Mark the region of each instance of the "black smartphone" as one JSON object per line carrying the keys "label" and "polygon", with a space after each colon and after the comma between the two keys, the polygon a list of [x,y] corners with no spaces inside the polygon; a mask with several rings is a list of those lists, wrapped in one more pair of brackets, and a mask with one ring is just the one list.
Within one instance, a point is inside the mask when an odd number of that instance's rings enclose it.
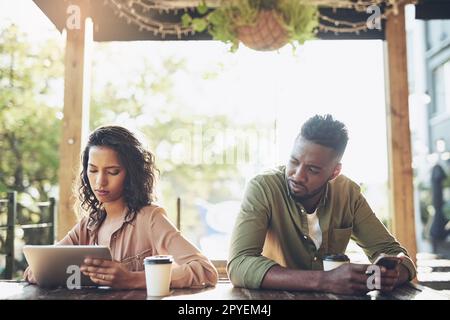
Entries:
{"label": "black smartphone", "polygon": [[400,257],[391,255],[381,254],[382,255],[378,256],[374,263],[376,265],[385,267],[387,269],[391,270],[396,268],[402,261],[402,260]]}

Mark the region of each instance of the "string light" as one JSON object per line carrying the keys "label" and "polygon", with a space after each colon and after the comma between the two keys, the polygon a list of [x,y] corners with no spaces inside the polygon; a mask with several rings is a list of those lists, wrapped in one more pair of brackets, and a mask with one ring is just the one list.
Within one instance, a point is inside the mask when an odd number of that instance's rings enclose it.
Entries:
{"label": "string light", "polygon": [[[309,2],[320,7],[332,7],[335,14],[337,9],[350,9],[359,12],[365,12],[369,6],[376,6],[380,7],[384,6],[384,13],[380,14],[380,19],[386,19],[390,14],[397,15],[398,13],[398,6],[401,4],[416,4],[418,0],[309,0]],[[369,28],[366,20],[355,22],[335,19],[320,13],[319,18],[319,30],[327,32],[333,32],[337,35],[340,33],[354,33],[359,35],[361,31],[367,32]]]}
{"label": "string light", "polygon": [[[203,0],[104,0],[104,4],[108,3],[112,5],[116,15],[126,20],[128,24],[132,23],[138,26],[140,31],[149,31],[156,35],[160,35],[163,39],[167,35],[176,35],[179,39],[183,36],[192,35],[196,32],[190,27],[183,26],[182,22],[168,22],[158,20],[152,13],[166,14],[182,12],[194,11],[197,6],[203,2]],[[366,13],[368,6],[374,6],[383,7],[384,11],[380,16],[381,19],[386,19],[390,14],[397,15],[399,5],[404,4],[416,4],[418,0],[303,0],[304,3],[316,6],[322,8],[332,8],[334,14],[339,9],[347,9]],[[319,14],[319,30],[326,32],[332,32],[336,34],[343,33],[354,33],[358,34],[362,31],[366,32],[369,28],[366,23],[366,20],[358,22],[335,19],[323,14]],[[222,1],[231,1],[229,0],[205,0],[207,6],[211,8],[218,7]]]}
{"label": "string light", "polygon": [[[161,21],[152,15],[152,13],[157,12],[160,14],[164,13],[170,13],[172,10],[176,14],[180,8],[177,4],[178,1],[159,0],[104,0],[113,6],[116,15],[119,15],[120,18],[125,18],[128,24],[132,23],[137,25],[140,31],[146,31],[153,32],[154,36],[159,35],[164,38],[168,35],[175,35],[179,38],[191,34],[193,31],[191,27],[184,27],[181,22],[171,22]],[[200,2],[195,3],[191,1],[193,6],[190,5],[185,8],[195,8]],[[188,1],[184,1],[185,4]]]}

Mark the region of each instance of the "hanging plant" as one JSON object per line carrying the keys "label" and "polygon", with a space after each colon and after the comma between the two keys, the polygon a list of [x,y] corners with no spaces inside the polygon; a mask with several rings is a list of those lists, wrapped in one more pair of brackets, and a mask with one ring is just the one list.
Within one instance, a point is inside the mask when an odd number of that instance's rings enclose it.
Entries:
{"label": "hanging plant", "polygon": [[201,14],[199,18],[193,18],[188,14],[183,15],[183,25],[192,27],[194,31],[201,32],[207,30],[215,39],[231,44],[231,51],[237,51],[240,42],[252,49],[263,51],[276,50],[290,42],[294,47],[298,44],[303,44],[305,40],[313,39],[318,25],[318,10],[316,6],[309,5],[303,0],[224,0],[219,7],[210,11],[204,2],[197,7],[197,12]]}

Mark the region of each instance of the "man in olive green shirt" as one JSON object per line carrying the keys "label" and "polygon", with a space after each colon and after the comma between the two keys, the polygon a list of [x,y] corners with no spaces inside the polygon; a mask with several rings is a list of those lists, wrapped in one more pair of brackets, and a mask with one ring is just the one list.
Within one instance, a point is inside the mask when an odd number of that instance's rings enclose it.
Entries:
{"label": "man in olive green shirt", "polygon": [[390,270],[381,267],[381,291],[391,291],[398,285],[414,278],[416,273],[415,267],[405,250],[388,231],[372,211],[362,194],[359,186],[348,178],[340,174],[341,168],[340,162],[348,141],[347,129],[344,124],[327,115],[311,117],[303,126],[300,134],[296,139],[288,164],[257,176],[249,182],[232,235],[229,262],[227,268],[232,284],[239,287],[294,290],[322,291],[346,294],[363,294],[369,291],[367,269],[369,265],[348,263],[330,271],[323,271],[322,259],[326,254],[343,254],[351,237],[363,249],[372,263],[381,253],[393,255],[403,253],[402,262],[396,269]]}

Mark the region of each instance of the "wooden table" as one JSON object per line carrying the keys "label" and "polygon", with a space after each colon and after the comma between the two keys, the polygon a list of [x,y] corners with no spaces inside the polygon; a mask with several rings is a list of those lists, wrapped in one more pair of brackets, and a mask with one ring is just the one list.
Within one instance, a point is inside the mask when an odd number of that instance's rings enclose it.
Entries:
{"label": "wooden table", "polygon": [[430,299],[437,300],[450,300],[448,293],[442,292],[425,287],[412,284],[407,284],[398,288],[390,294],[382,294],[376,291],[369,292],[366,296],[356,296],[338,295],[326,293],[299,292],[268,290],[251,290],[240,288],[235,288],[227,281],[219,282],[216,287],[203,289],[176,289],[172,291],[170,296],[162,298],[154,298],[146,297],[146,290],[116,290],[109,288],[89,288],[77,290],[70,290],[66,288],[56,288],[52,289],[40,288],[35,285],[31,285],[25,282],[13,281],[0,281],[0,300],[158,300],[162,299],[167,300],[278,300],[426,300]]}

